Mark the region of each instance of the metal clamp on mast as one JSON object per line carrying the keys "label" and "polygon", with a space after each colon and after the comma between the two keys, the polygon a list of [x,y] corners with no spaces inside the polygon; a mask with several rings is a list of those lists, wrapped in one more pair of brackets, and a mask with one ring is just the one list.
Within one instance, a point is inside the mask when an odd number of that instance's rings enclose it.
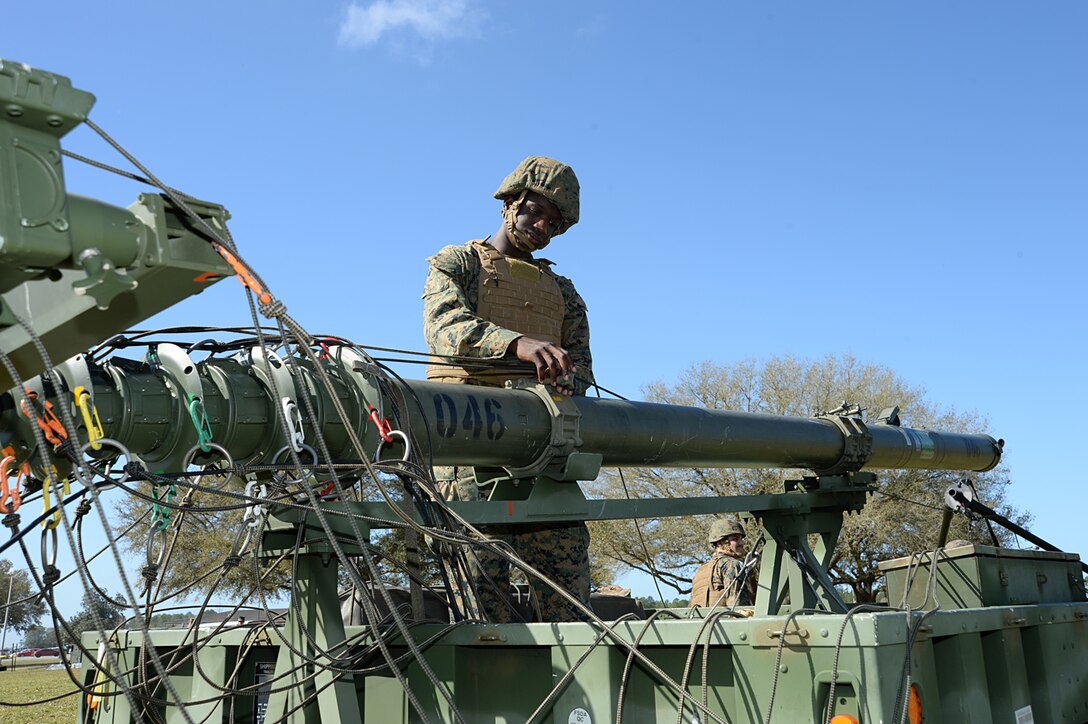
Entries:
{"label": "metal clamp on mast", "polygon": [[582,414],[571,398],[553,393],[546,385],[523,379],[507,382],[507,388],[531,392],[543,401],[551,420],[551,432],[548,446],[534,461],[523,467],[504,467],[511,478],[520,479],[543,475],[558,481],[593,480],[599,474],[603,458],[602,454],[577,452],[583,442],[579,430]]}
{"label": "metal clamp on mast", "polygon": [[824,469],[814,470],[819,476],[829,476],[858,471],[868,462],[872,455],[872,434],[860,416],[861,409],[856,405],[848,405],[844,402],[840,407],[830,411],[817,414],[814,418],[832,423],[843,434],[843,448],[841,456],[832,466]]}

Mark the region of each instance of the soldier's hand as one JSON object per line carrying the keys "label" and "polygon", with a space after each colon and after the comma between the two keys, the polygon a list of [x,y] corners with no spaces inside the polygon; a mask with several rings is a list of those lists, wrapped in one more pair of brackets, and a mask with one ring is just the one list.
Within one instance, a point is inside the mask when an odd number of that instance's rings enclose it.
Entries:
{"label": "soldier's hand", "polygon": [[533,364],[536,370],[538,382],[549,382],[562,394],[569,396],[574,393],[574,378],[575,366],[568,352],[560,346],[544,341],[523,336],[516,339],[511,345],[514,355],[520,360]]}

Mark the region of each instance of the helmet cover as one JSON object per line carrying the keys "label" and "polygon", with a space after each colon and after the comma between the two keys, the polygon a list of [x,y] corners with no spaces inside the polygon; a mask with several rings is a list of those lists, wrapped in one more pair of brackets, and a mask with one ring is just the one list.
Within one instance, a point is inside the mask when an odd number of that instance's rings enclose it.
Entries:
{"label": "helmet cover", "polygon": [[554,159],[542,156],[529,156],[520,163],[503,181],[494,195],[498,200],[521,196],[525,191],[532,191],[540,194],[555,204],[562,218],[562,223],[557,235],[566,231],[579,220],[579,199],[580,187],[576,176],[571,167]]}

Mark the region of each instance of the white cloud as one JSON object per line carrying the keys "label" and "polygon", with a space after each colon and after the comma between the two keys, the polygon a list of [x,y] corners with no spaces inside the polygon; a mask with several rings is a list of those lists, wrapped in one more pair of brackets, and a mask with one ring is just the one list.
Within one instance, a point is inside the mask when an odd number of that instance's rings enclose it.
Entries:
{"label": "white cloud", "polygon": [[413,32],[425,40],[445,39],[471,33],[479,19],[479,12],[471,6],[470,0],[375,0],[367,6],[353,2],[348,5],[345,17],[340,27],[339,40],[342,44],[350,46],[362,46],[373,45],[384,36],[400,31]]}

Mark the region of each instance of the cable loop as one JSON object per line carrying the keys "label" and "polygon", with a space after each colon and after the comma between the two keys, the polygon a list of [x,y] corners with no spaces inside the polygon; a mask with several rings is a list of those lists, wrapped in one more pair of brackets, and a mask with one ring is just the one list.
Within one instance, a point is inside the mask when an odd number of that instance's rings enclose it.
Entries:
{"label": "cable loop", "polygon": [[47,562],[47,554],[46,531],[43,530],[42,547],[42,560],[43,564],[42,585],[41,591],[35,599],[35,603],[39,604],[46,600],[52,595],[53,587],[60,581],[61,577],[60,571],[55,565],[57,548],[56,533],[55,528],[53,531],[53,547],[50,562]]}
{"label": "cable loop", "polygon": [[143,579],[143,588],[140,595],[143,595],[151,590],[158,578],[160,566],[166,550],[165,542],[157,560],[154,562],[151,561],[152,555],[153,539],[155,534],[154,530],[148,540],[148,564],[141,569],[141,575]]}

